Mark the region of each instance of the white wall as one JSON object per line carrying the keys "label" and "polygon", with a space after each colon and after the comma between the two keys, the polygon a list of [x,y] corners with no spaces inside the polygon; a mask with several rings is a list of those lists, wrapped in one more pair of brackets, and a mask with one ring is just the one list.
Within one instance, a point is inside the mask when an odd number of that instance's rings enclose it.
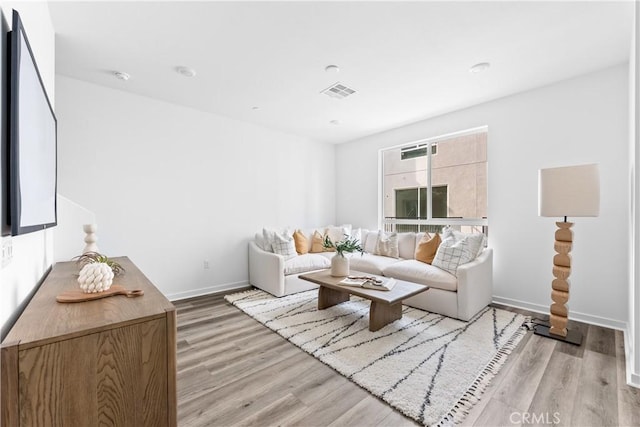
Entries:
{"label": "white wall", "polygon": [[640,9],[637,2],[633,4],[635,9],[630,58],[629,70],[630,98],[629,108],[630,126],[629,149],[631,188],[630,194],[631,206],[629,249],[630,270],[629,287],[629,312],[628,329],[625,340],[627,363],[627,381],[640,388],[640,267],[639,263],[640,249],[640,174],[637,169],[640,165],[640,119],[638,115],[640,111]]}
{"label": "white wall", "polygon": [[54,262],[70,261],[73,257],[81,254],[86,244],[84,241],[86,234],[83,230],[83,224],[96,224],[96,218],[95,214],[84,207],[63,196],[58,193],[57,203],[58,219],[58,223],[54,230]]}
{"label": "white wall", "polygon": [[629,216],[628,139],[628,64],[622,65],[413,124],[338,146],[336,151],[337,189],[336,202],[338,223],[347,222],[367,227],[378,227],[378,149],[488,124],[489,199],[488,212],[490,246],[494,248],[494,296],[496,301],[547,312],[550,302],[552,257],[555,226],[553,218],[537,217],[537,172],[539,168],[597,162],[601,170],[601,213],[599,218],[575,218],[572,285],[570,305],[570,317],[620,328],[626,327],[628,308],[628,226]]}
{"label": "white wall", "polygon": [[[2,127],[2,148],[0,152],[0,176],[3,181],[1,186],[0,209],[2,220],[2,233],[5,237],[0,237],[0,243],[10,239],[13,247],[13,258],[10,264],[0,270],[0,324],[5,332],[5,327],[9,326],[7,322],[29,295],[51,265],[53,256],[53,233],[51,229],[10,238],[10,231],[6,226],[6,211],[7,189],[5,180],[7,168],[5,122]],[[6,107],[6,74],[8,57],[6,32],[10,30],[13,6],[19,12],[37,62],[45,86],[51,102],[55,104],[55,36],[49,13],[48,4],[43,2],[0,2],[0,7],[2,12],[0,49],[2,75],[0,117],[5,115]]]}
{"label": "white wall", "polygon": [[[264,226],[308,227],[333,223],[335,218],[334,146],[315,143],[293,136],[211,114],[103,87],[58,75],[59,161],[59,192],[97,215],[99,249],[110,256],[128,255],[161,290],[171,298],[179,298],[236,286],[248,280],[248,240]],[[209,270],[203,268],[205,260],[209,262]]]}

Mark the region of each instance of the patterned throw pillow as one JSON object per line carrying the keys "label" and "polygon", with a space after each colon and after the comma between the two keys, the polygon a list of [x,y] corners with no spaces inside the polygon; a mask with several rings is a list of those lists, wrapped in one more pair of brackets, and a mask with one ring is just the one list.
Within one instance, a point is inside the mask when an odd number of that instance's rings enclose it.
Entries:
{"label": "patterned throw pillow", "polygon": [[482,252],[486,245],[486,236],[481,233],[466,234],[456,230],[454,230],[450,227],[445,227],[443,230],[443,239],[450,237],[453,237],[455,241],[459,241],[467,238],[468,242],[471,247],[470,250],[476,254],[472,260],[474,259]]}
{"label": "patterned throw pillow", "polygon": [[470,239],[466,237],[461,240],[457,241],[452,237],[448,237],[443,240],[438,249],[434,259],[432,265],[442,269],[456,276],[458,266],[469,262],[476,258],[477,253],[474,249]]}
{"label": "patterned throw pillow", "polygon": [[281,255],[285,257],[285,259],[289,259],[297,256],[297,253],[294,241],[293,236],[289,235],[284,235],[279,233],[275,233],[274,238],[272,245],[274,253]]}
{"label": "patterned throw pillow", "polygon": [[399,257],[398,236],[396,232],[390,233],[386,233],[379,229],[375,250],[373,254],[385,256],[398,259]]}
{"label": "patterned throw pillow", "polygon": [[433,261],[437,252],[438,248],[442,241],[439,234],[436,234],[432,237],[425,233],[418,245],[418,246],[415,252],[415,259],[424,263],[431,264]]}
{"label": "patterned throw pillow", "polygon": [[275,236],[278,232],[282,235],[290,235],[291,233],[286,229],[279,229],[279,230],[268,228],[263,228],[263,250],[270,252],[274,252],[273,248],[273,244],[275,239]]}
{"label": "patterned throw pillow", "polygon": [[301,255],[309,252],[308,239],[302,231],[298,229],[293,233],[293,237],[297,253]]}

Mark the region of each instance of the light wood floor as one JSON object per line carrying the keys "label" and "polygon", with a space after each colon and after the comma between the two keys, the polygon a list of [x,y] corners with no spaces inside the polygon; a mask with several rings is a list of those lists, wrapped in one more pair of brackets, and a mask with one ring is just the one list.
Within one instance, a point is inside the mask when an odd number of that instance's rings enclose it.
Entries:
{"label": "light wood floor", "polygon": [[[281,426],[409,426],[415,423],[317,360],[224,301],[223,295],[212,295],[176,302],[178,317],[178,421],[180,426],[230,426],[234,425]],[[510,357],[478,403],[464,421],[464,425],[484,426],[513,425],[640,426],[640,390],[626,386],[624,379],[624,346],[622,332],[578,323],[571,326],[580,329],[586,337],[583,345],[578,347],[528,333]]]}

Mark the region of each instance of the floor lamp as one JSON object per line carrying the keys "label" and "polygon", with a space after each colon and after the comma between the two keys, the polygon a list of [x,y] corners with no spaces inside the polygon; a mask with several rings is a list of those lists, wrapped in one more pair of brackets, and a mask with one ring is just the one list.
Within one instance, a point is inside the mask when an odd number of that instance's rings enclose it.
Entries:
{"label": "floor lamp", "polygon": [[548,217],[564,217],[564,222],[555,222],[558,228],[555,233],[555,241],[554,248],[557,253],[553,259],[553,275],[549,325],[536,325],[534,329],[535,334],[544,336],[577,345],[582,343],[582,335],[579,331],[567,329],[569,292],[570,284],[569,277],[571,273],[571,253],[573,238],[572,223],[567,221],[567,217],[595,217],[599,215],[600,196],[599,173],[597,164],[582,165],[544,169],[539,170],[539,216]]}

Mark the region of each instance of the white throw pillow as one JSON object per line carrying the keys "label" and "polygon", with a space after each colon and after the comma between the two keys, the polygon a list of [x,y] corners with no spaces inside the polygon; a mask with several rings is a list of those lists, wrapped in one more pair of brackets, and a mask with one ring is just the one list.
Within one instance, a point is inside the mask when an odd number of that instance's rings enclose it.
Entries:
{"label": "white throw pillow", "polygon": [[284,236],[292,236],[292,232],[285,228],[286,229],[263,228],[262,232],[263,236],[263,250],[270,252],[274,252],[273,248],[273,244],[275,240],[275,235],[279,233]]}
{"label": "white throw pillow", "polygon": [[476,258],[480,254],[484,248],[486,244],[486,236],[481,233],[476,233],[468,234],[455,230],[450,227],[445,227],[443,230],[443,234],[442,236],[443,240],[447,238],[452,237],[456,241],[460,241],[464,239],[468,239],[468,243],[470,246],[470,250],[475,254],[472,260]]}
{"label": "white throw pillow", "polygon": [[379,255],[385,256],[393,258],[399,258],[398,237],[397,232],[388,233],[387,233],[379,229],[374,254]]}
{"label": "white throw pillow", "polygon": [[412,232],[403,232],[398,234],[398,248],[399,258],[408,259],[413,259],[415,252],[415,239],[416,233]]}
{"label": "white throw pillow", "polygon": [[375,252],[377,242],[377,238],[378,234],[377,231],[370,231],[365,234],[363,234],[363,238],[364,242],[363,241],[365,253],[366,252],[372,254],[376,253]]}
{"label": "white throw pillow", "polygon": [[355,239],[362,247],[362,229],[360,228],[355,228],[357,229],[352,229],[350,238]]}
{"label": "white throw pillow", "polygon": [[264,251],[273,252],[272,244],[275,239],[276,230],[267,228],[263,228],[263,242],[262,242]]}
{"label": "white throw pillow", "polygon": [[470,239],[466,237],[457,241],[451,236],[443,240],[438,249],[431,265],[438,267],[454,275],[457,275],[457,269],[459,265],[465,264],[473,260],[477,256],[477,252],[475,251]]}
{"label": "white throw pillow", "polygon": [[260,249],[265,250],[265,242],[264,238],[263,233],[256,233],[255,236],[255,243]]}
{"label": "white throw pillow", "polygon": [[295,247],[295,243],[293,237],[285,234],[275,233],[274,236],[274,240],[272,244],[273,252],[277,254],[285,257],[285,259],[289,259],[297,256],[297,252]]}
{"label": "white throw pillow", "polygon": [[350,235],[351,231],[351,225],[345,224],[346,225],[334,226],[328,226],[325,230],[324,234],[330,238],[333,243],[336,243],[344,240],[348,236]]}

